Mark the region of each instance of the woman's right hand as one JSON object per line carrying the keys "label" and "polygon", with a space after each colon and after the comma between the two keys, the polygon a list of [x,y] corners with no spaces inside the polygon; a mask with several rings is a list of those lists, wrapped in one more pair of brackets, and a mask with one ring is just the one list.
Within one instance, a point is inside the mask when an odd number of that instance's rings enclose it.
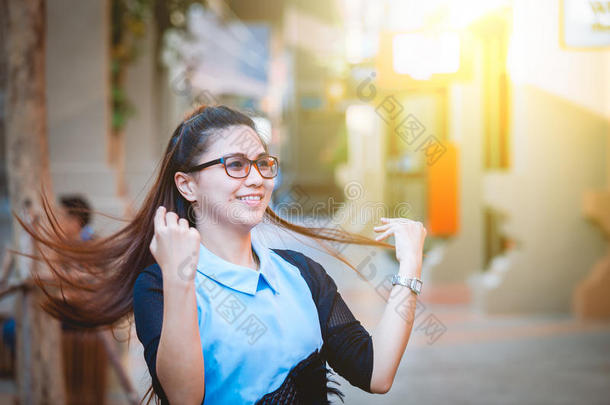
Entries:
{"label": "woman's right hand", "polygon": [[189,226],[188,220],[179,217],[175,212],[166,212],[166,207],[160,206],[155,213],[154,222],[154,235],[149,247],[152,254],[161,268],[164,281],[190,282],[194,279],[199,255],[200,243],[200,235],[198,230]]}

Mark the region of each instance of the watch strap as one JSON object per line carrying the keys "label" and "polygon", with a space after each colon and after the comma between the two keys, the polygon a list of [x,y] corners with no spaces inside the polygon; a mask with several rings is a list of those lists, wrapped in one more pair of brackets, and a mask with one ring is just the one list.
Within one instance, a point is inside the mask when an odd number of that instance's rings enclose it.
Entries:
{"label": "watch strap", "polygon": [[398,284],[410,288],[414,293],[418,295],[420,294],[423,283],[419,278],[411,278],[398,274],[394,274],[391,279],[392,285]]}

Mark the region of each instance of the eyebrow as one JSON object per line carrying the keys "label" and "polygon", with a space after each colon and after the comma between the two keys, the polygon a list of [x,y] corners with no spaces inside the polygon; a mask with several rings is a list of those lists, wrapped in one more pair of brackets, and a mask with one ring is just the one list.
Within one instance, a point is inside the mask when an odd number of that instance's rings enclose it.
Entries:
{"label": "eyebrow", "polygon": [[[256,159],[260,158],[262,156],[268,155],[268,153],[266,152],[261,152],[254,158]],[[235,152],[237,153],[232,153],[229,155],[238,155],[247,158],[247,155],[243,153],[239,152]]]}

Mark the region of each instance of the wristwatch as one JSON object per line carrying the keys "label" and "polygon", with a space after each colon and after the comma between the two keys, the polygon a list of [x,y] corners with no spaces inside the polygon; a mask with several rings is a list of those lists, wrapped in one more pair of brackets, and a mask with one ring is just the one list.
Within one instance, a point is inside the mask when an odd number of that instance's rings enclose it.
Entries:
{"label": "wristwatch", "polygon": [[408,278],[399,274],[395,274],[391,279],[392,286],[398,284],[410,288],[414,293],[418,295],[420,294],[423,283],[420,279],[416,278]]}

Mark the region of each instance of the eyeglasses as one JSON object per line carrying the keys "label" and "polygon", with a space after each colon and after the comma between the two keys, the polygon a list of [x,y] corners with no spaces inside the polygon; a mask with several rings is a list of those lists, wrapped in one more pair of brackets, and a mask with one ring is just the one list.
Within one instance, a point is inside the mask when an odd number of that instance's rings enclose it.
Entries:
{"label": "eyeglasses", "polygon": [[262,177],[268,179],[276,177],[279,166],[278,158],[270,155],[263,155],[254,160],[250,160],[241,154],[230,154],[214,160],[200,164],[185,171],[190,172],[201,170],[205,168],[219,163],[223,165],[228,176],[235,178],[244,178],[249,175],[252,164],[256,166],[257,170]]}

